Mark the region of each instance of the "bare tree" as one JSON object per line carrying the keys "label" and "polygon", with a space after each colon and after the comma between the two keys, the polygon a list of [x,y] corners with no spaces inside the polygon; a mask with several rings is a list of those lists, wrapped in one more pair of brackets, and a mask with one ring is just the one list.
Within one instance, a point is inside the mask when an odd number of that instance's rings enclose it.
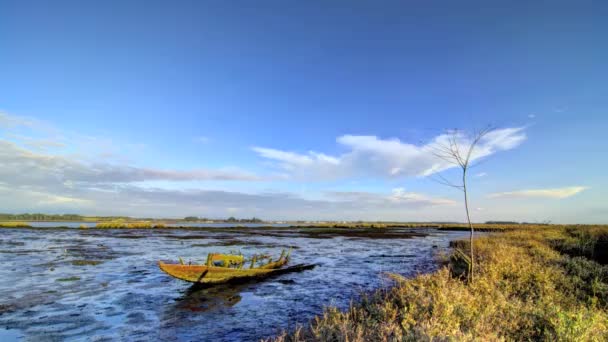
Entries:
{"label": "bare tree", "polygon": [[432,178],[439,183],[448,186],[461,190],[464,195],[464,201],[467,221],[470,232],[470,253],[468,262],[469,266],[468,279],[471,284],[474,280],[475,265],[473,240],[474,238],[474,228],[471,221],[468,198],[467,185],[467,172],[472,166],[472,161],[473,152],[483,137],[493,130],[489,127],[467,136],[458,130],[452,130],[448,132],[447,141],[434,144],[431,148],[434,155],[444,161],[460,168],[462,172],[461,179],[457,182],[450,181],[440,174],[437,174]]}

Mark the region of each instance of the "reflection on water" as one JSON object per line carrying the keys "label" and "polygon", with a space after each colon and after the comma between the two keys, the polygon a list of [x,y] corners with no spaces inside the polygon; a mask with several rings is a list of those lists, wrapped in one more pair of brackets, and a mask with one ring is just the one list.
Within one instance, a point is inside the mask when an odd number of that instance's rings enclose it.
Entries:
{"label": "reflection on water", "polygon": [[5,342],[19,341],[23,336],[16,330],[0,328],[0,341]]}
{"label": "reflection on water", "polygon": [[[244,230],[211,229],[207,230],[64,230],[50,228],[46,230],[24,229],[2,229],[0,236],[0,257],[4,266],[0,269],[0,341],[9,341],[23,337],[29,340],[110,340],[227,341],[256,340],[305,323],[323,310],[327,304],[343,308],[361,293],[387,284],[382,272],[397,272],[408,276],[433,270],[433,252],[447,248],[449,240],[461,236],[463,232],[440,232],[429,230],[429,236],[419,235],[409,236],[406,229],[389,238],[380,236],[343,236],[328,234],[320,238],[292,230],[251,228]],[[278,254],[287,246],[294,246],[292,263],[315,263],[321,265],[310,271],[280,275],[263,282],[221,286],[202,289],[169,277],[157,268],[157,260],[175,260],[181,256],[185,261],[203,262],[209,252],[240,251],[247,255],[258,253]]]}
{"label": "reflection on water", "polygon": [[242,297],[240,294],[246,285],[230,284],[229,285],[210,287],[205,288],[197,285],[193,285],[184,292],[184,295],[176,299],[175,308],[178,310],[188,310],[196,312],[205,311],[211,311],[219,307],[227,307],[232,306],[241,301]]}

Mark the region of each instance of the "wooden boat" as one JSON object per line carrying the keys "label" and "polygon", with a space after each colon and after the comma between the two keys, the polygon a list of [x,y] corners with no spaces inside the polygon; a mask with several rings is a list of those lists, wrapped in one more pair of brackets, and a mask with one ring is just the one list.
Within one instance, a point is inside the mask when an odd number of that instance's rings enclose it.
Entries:
{"label": "wooden boat", "polygon": [[160,261],[157,263],[162,271],[175,278],[194,283],[205,284],[219,284],[223,283],[245,281],[255,279],[261,279],[270,276],[314,268],[314,265],[301,264],[289,267],[282,268],[289,260],[289,254],[284,251],[279,259],[273,262],[271,259],[265,264],[259,266],[255,264],[261,259],[270,259],[267,257],[253,257],[249,268],[243,267],[246,261],[242,255],[208,254],[207,263],[203,265],[187,265],[180,261],[180,264],[171,264]]}

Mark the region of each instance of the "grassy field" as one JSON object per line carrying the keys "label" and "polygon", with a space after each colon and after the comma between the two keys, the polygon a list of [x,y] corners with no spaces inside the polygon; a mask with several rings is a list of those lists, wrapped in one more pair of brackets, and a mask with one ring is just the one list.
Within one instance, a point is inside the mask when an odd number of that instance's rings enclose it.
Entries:
{"label": "grassy field", "polygon": [[[608,340],[608,270],[606,255],[608,248],[608,226],[516,226],[502,226],[501,232],[475,239],[477,268],[476,279],[471,285],[466,282],[466,264],[458,252],[444,257],[444,266],[437,272],[408,279],[395,275],[387,275],[397,281],[394,287],[371,294],[345,311],[329,308],[309,325],[278,337],[275,341],[473,341],[527,340],[602,341]],[[467,241],[458,241],[453,245],[467,253]]]}
{"label": "grassy field", "polygon": [[11,222],[0,222],[0,228],[29,228],[30,226],[28,223],[24,222],[13,221]]}
{"label": "grassy field", "polygon": [[115,220],[113,221],[99,222],[96,224],[96,228],[115,229],[142,229],[161,228],[165,228],[165,225],[161,223],[156,223],[148,221],[131,221],[131,222],[123,220]]}

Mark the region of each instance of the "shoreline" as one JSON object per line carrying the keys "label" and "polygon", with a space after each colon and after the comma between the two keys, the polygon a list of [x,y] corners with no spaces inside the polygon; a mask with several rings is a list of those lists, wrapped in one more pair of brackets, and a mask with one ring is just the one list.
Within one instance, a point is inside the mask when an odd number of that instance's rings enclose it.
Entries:
{"label": "shoreline", "polygon": [[[301,224],[297,225],[271,224],[238,224],[230,225],[223,223],[213,223],[197,225],[189,225],[167,224],[159,222],[144,222],[140,221],[126,222],[99,221],[95,226],[79,226],[81,227],[63,225],[51,226],[37,226],[29,223],[51,223],[55,222],[72,223],[68,221],[4,221],[0,223],[0,228],[52,229],[86,229],[90,230],[103,229],[123,229],[132,230],[139,229],[143,230],[178,229],[188,230],[197,229],[201,230],[208,229],[284,229],[288,230],[301,229],[334,229],[338,230],[351,229],[357,230],[368,229],[380,230],[401,229],[433,229],[451,231],[469,231],[470,229],[467,225],[463,224],[407,223],[401,224],[368,223],[358,224]],[[562,225],[508,224],[483,224],[474,224],[475,231],[482,232],[505,231],[515,229],[542,229],[559,227],[580,226],[597,226],[595,225]],[[85,221],[74,221],[73,224],[84,223],[94,223]]]}

